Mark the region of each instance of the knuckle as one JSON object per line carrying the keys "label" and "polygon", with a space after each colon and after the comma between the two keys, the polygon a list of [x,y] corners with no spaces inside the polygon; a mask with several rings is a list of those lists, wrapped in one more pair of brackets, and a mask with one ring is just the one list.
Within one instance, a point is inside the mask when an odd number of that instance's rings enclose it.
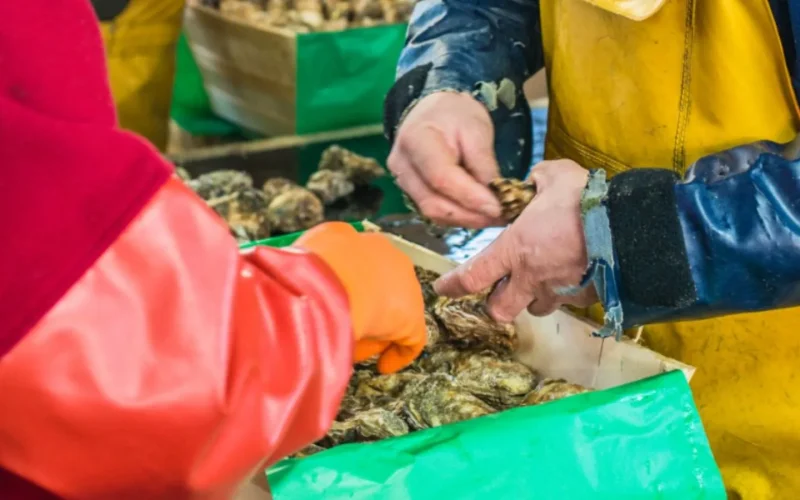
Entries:
{"label": "knuckle", "polygon": [[401,159],[403,154],[399,152],[397,146],[391,150],[391,151],[387,159],[387,167],[392,173],[397,174],[402,170],[402,163]]}
{"label": "knuckle", "polygon": [[458,281],[462,289],[471,294],[477,293],[482,291],[482,286],[478,278],[474,272],[467,272],[465,273],[460,273],[458,276]]}
{"label": "knuckle", "polygon": [[432,189],[440,192],[446,188],[448,184],[447,176],[440,172],[436,172],[431,174],[428,178],[428,182]]}

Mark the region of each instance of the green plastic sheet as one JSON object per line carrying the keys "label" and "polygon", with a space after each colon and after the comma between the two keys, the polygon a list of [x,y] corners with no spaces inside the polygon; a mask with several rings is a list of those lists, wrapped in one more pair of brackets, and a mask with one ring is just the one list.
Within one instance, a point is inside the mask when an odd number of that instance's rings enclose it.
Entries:
{"label": "green plastic sheet", "polygon": [[[240,249],[246,249],[258,246],[269,246],[279,248],[287,247],[293,244],[303,233],[303,231],[297,232],[274,237],[256,241],[244,243],[239,246]],[[362,232],[364,228],[362,222],[356,222],[349,224],[353,226],[357,231]]]}
{"label": "green plastic sheet", "polygon": [[407,27],[403,24],[354,29],[338,32],[322,32],[299,35],[297,41],[296,134],[306,134],[381,123],[383,112],[383,100],[394,81],[397,61],[403,46]]}
{"label": "green plastic sheet", "polygon": [[[307,134],[382,123],[383,99],[394,81],[396,64],[403,46],[406,30],[406,24],[353,29],[340,32],[325,32],[302,34],[297,37],[296,87],[296,134]],[[258,135],[216,116],[211,109],[208,96],[204,88],[202,75],[194,59],[185,37],[182,33],[177,45],[176,70],[171,116],[183,129],[194,135],[218,135],[254,138]]]}
{"label": "green plastic sheet", "polygon": [[211,109],[210,102],[204,87],[202,75],[191,52],[185,34],[182,33],[179,38],[176,50],[176,70],[170,114],[172,119],[183,129],[195,136],[238,136],[242,134],[239,127],[216,116]]}
{"label": "green plastic sheet", "polygon": [[526,407],[379,442],[340,446],[306,458],[284,460],[267,471],[273,498],[299,500],[324,498],[328,500],[347,499],[437,500],[442,498],[465,499],[586,499],[726,499],[725,491],[686,380],[680,372],[672,372],[615,388],[576,396],[535,407]]}

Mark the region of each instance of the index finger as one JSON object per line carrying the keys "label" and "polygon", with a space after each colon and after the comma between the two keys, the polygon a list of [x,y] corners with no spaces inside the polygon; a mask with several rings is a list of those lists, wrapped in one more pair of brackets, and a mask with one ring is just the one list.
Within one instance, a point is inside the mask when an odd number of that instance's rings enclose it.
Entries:
{"label": "index finger", "polygon": [[434,284],[434,288],[437,294],[448,297],[456,298],[471,294],[478,293],[489,288],[511,273],[511,262],[508,257],[506,231],[504,231],[496,240],[481,252],[456,268],[440,277]]}
{"label": "index finger", "polygon": [[412,147],[405,148],[414,169],[418,172],[419,176],[432,191],[438,193],[459,205],[471,211],[477,211],[491,218],[498,218],[501,214],[501,207],[499,202],[489,189],[472,176],[466,169],[458,164],[458,155],[451,151],[444,138],[438,132],[432,131],[427,134],[421,134]]}

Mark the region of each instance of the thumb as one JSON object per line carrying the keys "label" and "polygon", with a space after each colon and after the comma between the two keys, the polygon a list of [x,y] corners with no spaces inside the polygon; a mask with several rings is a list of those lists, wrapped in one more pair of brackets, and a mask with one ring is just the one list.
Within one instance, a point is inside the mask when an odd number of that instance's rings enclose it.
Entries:
{"label": "thumb", "polygon": [[439,278],[434,284],[435,293],[443,296],[455,298],[477,293],[487,289],[506,276],[511,273],[511,261],[508,247],[510,239],[506,230],[488,247],[477,255],[453,270]]}
{"label": "thumb", "polygon": [[365,361],[381,353],[387,349],[391,343],[388,341],[384,341],[369,339],[357,340],[354,347],[353,362],[358,363]]}
{"label": "thumb", "polygon": [[405,345],[393,344],[386,349],[381,355],[378,361],[377,366],[379,373],[384,374],[394,373],[410,365],[421,353],[425,346],[425,342],[419,342],[412,345]]}

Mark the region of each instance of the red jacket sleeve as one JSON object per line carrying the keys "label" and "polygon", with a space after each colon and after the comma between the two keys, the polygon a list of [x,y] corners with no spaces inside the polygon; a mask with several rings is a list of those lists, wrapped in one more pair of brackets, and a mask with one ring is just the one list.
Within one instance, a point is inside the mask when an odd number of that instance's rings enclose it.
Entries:
{"label": "red jacket sleeve", "polygon": [[0,363],[0,466],[64,498],[227,498],[253,473],[323,435],[333,420],[350,374],[352,335],[346,294],[335,276],[318,258],[308,253],[262,248],[241,256],[225,225],[174,177],[162,188],[118,238]]}

